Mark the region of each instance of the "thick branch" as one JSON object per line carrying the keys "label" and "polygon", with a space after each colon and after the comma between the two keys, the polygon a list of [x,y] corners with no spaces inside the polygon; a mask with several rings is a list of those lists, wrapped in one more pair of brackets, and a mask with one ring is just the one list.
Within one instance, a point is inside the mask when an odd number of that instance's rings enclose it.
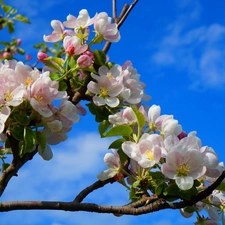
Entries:
{"label": "thick branch", "polygon": [[[104,206],[96,204],[90,203],[79,203],[87,194],[91,192],[90,190],[86,191],[86,194],[83,190],[84,195],[81,194],[72,202],[43,201],[6,202],[0,203],[0,211],[3,212],[17,210],[56,210],[73,211],[73,212],[77,211],[81,211],[101,213],[111,213],[131,215],[139,215],[157,211],[164,209],[178,209],[183,208],[187,206],[193,205],[199,201],[204,199],[211,194],[214,189],[222,182],[225,177],[225,170],[221,175],[213,184],[203,191],[201,192],[190,200],[187,200],[176,203],[169,203],[164,199],[155,197],[157,196],[146,197],[134,203],[123,206]],[[101,185],[97,182],[92,185],[89,188],[93,190]],[[104,187],[104,181],[102,184]]]}

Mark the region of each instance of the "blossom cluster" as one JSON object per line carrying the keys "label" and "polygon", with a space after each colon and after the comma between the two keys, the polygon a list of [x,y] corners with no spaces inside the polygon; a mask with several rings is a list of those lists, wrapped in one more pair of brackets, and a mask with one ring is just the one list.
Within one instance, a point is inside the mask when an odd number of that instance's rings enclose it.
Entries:
{"label": "blossom cluster", "polygon": [[[116,149],[112,149],[113,153],[107,153],[104,158],[104,161],[109,168],[98,175],[98,177],[101,181],[112,177],[127,187],[132,192],[134,185],[136,190],[140,192],[143,187],[137,186],[137,182],[148,180],[147,187],[154,195],[155,191],[152,174],[160,173],[162,177],[156,178],[161,181],[162,189],[169,190],[170,185],[177,189],[177,193],[182,190],[187,193],[194,190],[199,191],[203,190],[217,178],[222,172],[224,168],[222,163],[218,163],[218,157],[215,151],[210,146],[202,146],[201,140],[196,136],[196,132],[194,131],[187,134],[183,131],[182,127],[172,115],[161,115],[161,106],[153,105],[148,109],[142,106],[135,110],[133,107],[126,107],[116,114],[108,116],[112,127],[129,126],[133,128],[133,133],[129,136],[129,140],[124,139],[119,147],[131,162],[127,170],[124,169],[119,155]],[[221,220],[221,206],[224,206],[224,193],[216,191],[217,195],[213,194],[209,204],[202,204],[201,209],[205,209],[210,214],[208,220]],[[143,121],[142,131],[139,134],[138,129],[140,128],[141,114]],[[127,182],[130,186],[125,183],[124,177],[127,177]],[[200,212],[200,208],[196,206],[196,210]],[[217,200],[217,206],[214,205]],[[199,183],[195,184],[197,180]]]}
{"label": "blossom cluster", "polygon": [[[31,128],[33,132],[37,131],[43,133],[46,137],[47,143],[44,150],[39,145],[39,152],[43,157],[45,159],[49,159],[53,156],[50,148],[47,144],[56,144],[66,139],[67,137],[66,133],[71,130],[73,123],[77,123],[79,120],[79,108],[72,104],[68,99],[66,91],[59,91],[59,83],[50,79],[49,72],[40,73],[38,69],[33,69],[30,67],[25,65],[21,62],[17,62],[15,59],[4,63],[0,62],[0,132],[2,141],[6,140],[6,134],[13,135],[15,130],[23,126]],[[61,100],[58,109],[54,103],[57,100]],[[39,144],[37,139],[35,145]]]}

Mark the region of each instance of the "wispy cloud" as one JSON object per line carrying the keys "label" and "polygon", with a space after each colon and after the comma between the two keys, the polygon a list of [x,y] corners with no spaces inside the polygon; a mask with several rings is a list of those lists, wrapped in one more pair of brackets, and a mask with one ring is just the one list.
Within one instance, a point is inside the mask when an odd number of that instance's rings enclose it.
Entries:
{"label": "wispy cloud", "polygon": [[[217,23],[214,23],[210,25],[206,25],[196,26],[195,20],[200,17],[200,11],[201,7],[200,8],[199,4],[192,6],[193,10],[185,14],[176,21],[168,25],[167,30],[167,34],[160,42],[157,50],[153,55],[152,62],[159,66],[172,66],[178,69],[183,74],[187,73],[192,81],[190,87],[195,89],[216,88],[222,88],[225,84],[225,66],[224,62],[225,56],[225,26]],[[183,8],[189,6],[189,1],[186,1],[186,5],[182,5]],[[183,20],[185,16],[186,20]],[[188,20],[188,16],[190,16]]]}

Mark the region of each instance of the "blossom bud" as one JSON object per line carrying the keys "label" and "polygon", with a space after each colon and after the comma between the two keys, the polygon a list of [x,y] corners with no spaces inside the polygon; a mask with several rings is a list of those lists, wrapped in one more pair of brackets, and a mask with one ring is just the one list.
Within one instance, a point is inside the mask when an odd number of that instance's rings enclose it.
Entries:
{"label": "blossom bud", "polygon": [[48,56],[46,53],[42,52],[38,52],[37,57],[40,62],[44,62],[45,60]]}
{"label": "blossom bud", "polygon": [[87,68],[87,67],[91,66],[92,62],[92,60],[90,56],[86,55],[81,55],[77,60],[78,65],[81,67]]}
{"label": "blossom bud", "polygon": [[26,60],[31,60],[32,58],[33,57],[29,54],[27,55],[26,56]]}
{"label": "blossom bud", "polygon": [[11,56],[12,55],[8,52],[4,52],[2,55],[4,58],[9,59]]}
{"label": "blossom bud", "polygon": [[94,54],[92,52],[88,51],[87,51],[82,54],[84,55],[88,55],[93,61],[94,57]]}
{"label": "blossom bud", "polygon": [[177,136],[179,140],[184,139],[182,138],[187,137],[187,134],[183,131]]}
{"label": "blossom bud", "polygon": [[17,46],[21,46],[20,45],[22,41],[21,39],[17,39]]}

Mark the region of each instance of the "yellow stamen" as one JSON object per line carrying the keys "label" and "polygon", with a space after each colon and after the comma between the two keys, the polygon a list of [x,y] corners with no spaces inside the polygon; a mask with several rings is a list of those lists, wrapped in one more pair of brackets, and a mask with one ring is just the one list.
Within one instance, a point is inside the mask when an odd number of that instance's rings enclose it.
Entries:
{"label": "yellow stamen", "polygon": [[5,99],[7,102],[12,100],[13,96],[13,93],[8,90],[5,94],[4,92]]}
{"label": "yellow stamen", "polygon": [[108,72],[107,75],[108,78],[110,79],[114,78],[112,73],[110,72]]}
{"label": "yellow stamen", "polygon": [[103,98],[108,96],[108,90],[107,89],[103,87],[103,88],[100,89],[100,97],[104,97]]}
{"label": "yellow stamen", "polygon": [[185,164],[180,165],[176,170],[177,174],[177,176],[187,176],[190,172],[190,166]]}
{"label": "yellow stamen", "polygon": [[154,160],[154,155],[152,151],[153,150],[147,150],[145,153],[148,159],[150,160]]}
{"label": "yellow stamen", "polygon": [[42,102],[43,101],[43,97],[41,96],[36,96],[33,98],[39,102]]}
{"label": "yellow stamen", "polygon": [[33,82],[33,79],[31,77],[27,77],[27,78],[24,83],[25,83],[26,86],[30,86]]}

